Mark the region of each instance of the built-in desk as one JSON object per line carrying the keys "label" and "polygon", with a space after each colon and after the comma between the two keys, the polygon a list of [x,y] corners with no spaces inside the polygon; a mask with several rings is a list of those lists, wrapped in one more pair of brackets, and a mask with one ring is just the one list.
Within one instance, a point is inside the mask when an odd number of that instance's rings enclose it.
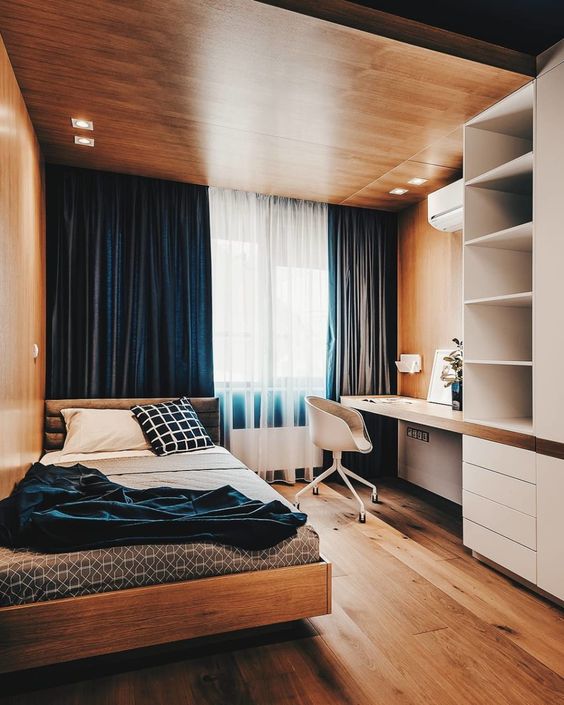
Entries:
{"label": "built-in desk", "polygon": [[[342,396],[340,400],[343,405],[362,411],[413,423],[417,423],[435,428],[484,439],[529,450],[535,450],[535,436],[464,421],[463,412],[453,410],[447,406],[426,401],[421,399],[389,395],[385,396],[365,396]],[[398,400],[390,403],[382,400],[391,399]]]}
{"label": "built-in desk", "polygon": [[[546,595],[561,600],[564,595],[561,579],[562,571],[558,563],[561,553],[558,530],[552,528],[562,524],[557,500],[542,493],[544,476],[540,474],[537,488],[538,469],[551,471],[558,477],[557,465],[561,460],[539,456],[535,452],[536,438],[530,435],[466,421],[462,412],[453,411],[450,407],[414,398],[394,396],[342,396],[342,404],[360,411],[398,420],[398,476],[462,506],[464,545],[471,549],[474,556],[526,583],[530,587],[541,587]],[[544,466],[539,464],[538,457],[543,458]]]}

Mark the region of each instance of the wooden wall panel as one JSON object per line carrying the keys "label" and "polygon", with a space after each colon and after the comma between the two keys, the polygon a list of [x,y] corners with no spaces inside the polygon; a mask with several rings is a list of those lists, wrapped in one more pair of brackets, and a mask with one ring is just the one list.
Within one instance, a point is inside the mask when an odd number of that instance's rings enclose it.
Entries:
{"label": "wooden wall panel", "polygon": [[399,213],[398,263],[398,353],[421,353],[423,360],[421,373],[412,375],[399,374],[398,393],[426,399],[435,349],[450,347],[452,337],[462,337],[462,233],[443,233],[431,227],[427,221],[427,201],[425,200]]}
{"label": "wooden wall panel", "polygon": [[[0,497],[5,496],[31,463],[40,456],[42,442],[43,409],[45,364],[44,216],[41,157],[38,143],[3,43],[0,38],[0,344]],[[33,360],[32,347],[35,342],[39,345],[40,355],[37,361]]]}

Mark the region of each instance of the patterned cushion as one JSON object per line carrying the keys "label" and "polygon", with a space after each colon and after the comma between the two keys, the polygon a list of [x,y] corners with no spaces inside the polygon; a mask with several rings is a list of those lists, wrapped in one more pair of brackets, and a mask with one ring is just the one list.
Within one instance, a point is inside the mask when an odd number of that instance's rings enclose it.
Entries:
{"label": "patterned cushion", "polygon": [[155,453],[160,456],[181,452],[193,451],[213,447],[214,445],[188,399],[184,397],[174,401],[134,406],[131,410],[137,418]]}

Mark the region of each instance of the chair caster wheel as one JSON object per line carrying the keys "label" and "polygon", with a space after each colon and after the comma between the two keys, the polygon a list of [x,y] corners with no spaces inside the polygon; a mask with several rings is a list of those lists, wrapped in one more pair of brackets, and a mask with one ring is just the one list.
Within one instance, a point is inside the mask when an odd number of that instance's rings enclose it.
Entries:
{"label": "chair caster wheel", "polygon": [[373,504],[378,504],[378,494],[376,493],[371,495],[371,500]]}
{"label": "chair caster wheel", "polygon": [[360,514],[359,512],[359,522],[362,523],[366,523],[366,516],[365,512],[361,512]]}
{"label": "chair caster wheel", "polygon": [[300,503],[298,502],[294,502],[294,506],[298,511],[300,508]]}
{"label": "chair caster wheel", "polygon": [[313,493],[313,495],[319,495],[319,487],[317,486],[315,486],[312,491]]}

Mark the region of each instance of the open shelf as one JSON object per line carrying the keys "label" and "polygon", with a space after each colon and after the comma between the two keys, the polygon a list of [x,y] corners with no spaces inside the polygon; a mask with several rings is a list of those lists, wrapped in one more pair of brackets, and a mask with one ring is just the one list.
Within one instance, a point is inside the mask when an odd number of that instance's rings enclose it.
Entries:
{"label": "open shelf", "polygon": [[532,360],[486,360],[466,359],[464,364],[485,365],[497,365],[520,366],[527,366],[532,367]]}
{"label": "open shelf", "polygon": [[467,187],[465,191],[464,216],[465,220],[464,235],[466,242],[484,236],[490,235],[532,221],[532,200],[531,195],[525,195],[479,188]]}
{"label": "open shelf", "polygon": [[474,423],[478,424],[529,435],[533,435],[534,434],[532,417],[514,417],[502,418],[480,419],[468,418],[465,416],[465,422]]}
{"label": "open shelf", "polygon": [[533,236],[533,224],[531,220],[493,233],[467,240],[465,244],[469,246],[473,246],[504,249],[523,252],[532,252]]}
{"label": "open shelf", "polygon": [[466,361],[475,364],[485,364],[489,363],[530,365],[533,353],[532,348],[532,308],[528,306],[511,306],[484,304],[466,306],[464,314],[465,336],[465,349]]}
{"label": "open shelf", "polygon": [[533,134],[534,94],[534,84],[532,80],[531,82],[481,113],[466,124],[470,127],[491,132],[532,140]]}
{"label": "open shelf", "polygon": [[527,292],[490,297],[486,297],[467,300],[465,301],[465,305],[482,305],[516,307],[528,307],[532,305],[532,292]]}
{"label": "open shelf", "polygon": [[478,176],[466,181],[466,186],[484,188],[520,194],[527,194],[531,192],[532,186],[533,152],[530,151],[525,154],[493,168]]}
{"label": "open shelf", "polygon": [[468,301],[504,297],[532,291],[532,253],[495,248],[464,247],[464,299]]}
{"label": "open shelf", "polygon": [[474,179],[492,171],[498,168],[502,168],[532,151],[533,145],[532,139],[502,134],[472,127],[467,127],[465,131],[465,148],[469,158],[464,163],[464,177],[467,184]]}
{"label": "open shelf", "polygon": [[505,365],[494,362],[490,363],[465,365],[464,384],[464,419],[480,419],[487,423],[489,419],[532,418],[532,366],[518,365]]}
{"label": "open shelf", "polygon": [[515,307],[528,307],[532,306],[532,291],[527,292],[498,296],[479,298],[464,301],[465,305],[483,305]]}

